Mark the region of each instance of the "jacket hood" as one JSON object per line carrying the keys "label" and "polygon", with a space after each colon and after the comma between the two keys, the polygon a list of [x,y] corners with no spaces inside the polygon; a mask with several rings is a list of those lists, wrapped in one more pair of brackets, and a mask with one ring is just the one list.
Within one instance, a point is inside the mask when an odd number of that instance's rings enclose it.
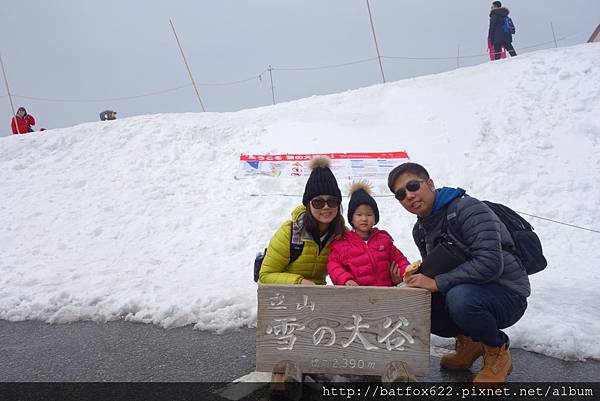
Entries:
{"label": "jacket hood", "polygon": [[291,213],[292,221],[297,224],[300,220],[301,223],[301,219],[302,215],[306,212],[306,208],[304,205],[300,205],[293,209],[293,211]]}
{"label": "jacket hood", "polygon": [[434,204],[432,211],[432,213],[443,208],[450,203],[455,199],[463,196],[466,192],[463,188],[457,188],[443,187],[436,190]]}
{"label": "jacket hood", "polygon": [[306,207],[303,205],[299,205],[291,211],[292,222],[293,226],[302,233],[309,239],[313,239],[310,233],[304,231],[304,221],[303,217],[306,212]]}
{"label": "jacket hood", "polygon": [[491,10],[490,15],[490,16],[493,14],[497,14],[503,17],[505,17],[509,15],[509,10],[505,7],[499,7],[501,8]]}

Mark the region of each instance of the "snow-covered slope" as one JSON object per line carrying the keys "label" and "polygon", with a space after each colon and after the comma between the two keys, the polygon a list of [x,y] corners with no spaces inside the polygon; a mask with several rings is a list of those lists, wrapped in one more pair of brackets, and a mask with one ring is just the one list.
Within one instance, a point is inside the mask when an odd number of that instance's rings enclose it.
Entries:
{"label": "snow-covered slope", "polygon": [[[438,186],[460,186],[476,197],[506,203],[517,210],[599,230],[600,224],[600,45],[586,45],[539,52],[446,73],[233,113],[175,114],[144,116],[0,139],[0,318],[11,320],[37,319],[57,323],[86,319],[105,320],[121,318],[168,327],[195,324],[197,328],[218,331],[255,324],[255,285],[251,278],[252,259],[301,198],[304,180],[278,179],[234,180],[240,152],[300,153],[407,150],[413,160],[425,164]],[[600,261],[599,234],[530,218],[542,239],[550,266],[544,272],[531,277],[533,291],[525,317],[509,330],[512,345],[563,358],[598,358]],[[410,235],[413,218],[391,196],[378,198],[381,215],[379,226],[391,232],[398,246],[412,260],[419,257]],[[384,181],[375,182],[377,195],[389,195]]]}

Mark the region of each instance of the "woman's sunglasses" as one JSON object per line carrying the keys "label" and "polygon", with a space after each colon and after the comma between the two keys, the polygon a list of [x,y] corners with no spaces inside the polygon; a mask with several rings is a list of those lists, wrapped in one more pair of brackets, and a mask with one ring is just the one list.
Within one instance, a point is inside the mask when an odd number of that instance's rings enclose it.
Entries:
{"label": "woman's sunglasses", "polygon": [[398,201],[402,201],[406,198],[407,194],[407,191],[411,192],[415,192],[419,190],[422,182],[423,183],[427,181],[424,180],[411,180],[406,184],[405,188],[401,188],[395,192],[395,197]]}
{"label": "woman's sunglasses", "polygon": [[325,203],[330,208],[334,208],[338,207],[341,203],[341,200],[337,198],[331,198],[327,199],[319,198],[315,198],[310,201],[310,202],[313,208],[317,209],[321,209],[325,207]]}

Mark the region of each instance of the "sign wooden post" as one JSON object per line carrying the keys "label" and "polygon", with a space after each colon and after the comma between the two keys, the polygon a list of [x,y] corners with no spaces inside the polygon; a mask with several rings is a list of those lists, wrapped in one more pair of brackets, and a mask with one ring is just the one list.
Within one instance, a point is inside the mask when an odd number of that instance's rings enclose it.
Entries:
{"label": "sign wooden post", "polygon": [[256,337],[256,357],[257,371],[271,371],[274,365],[283,360],[294,361],[303,373],[317,373],[371,375],[383,375],[389,362],[403,362],[414,375],[424,375],[429,371],[430,337],[430,292],[422,289],[385,287],[317,286],[282,285],[258,285],[258,311]]}

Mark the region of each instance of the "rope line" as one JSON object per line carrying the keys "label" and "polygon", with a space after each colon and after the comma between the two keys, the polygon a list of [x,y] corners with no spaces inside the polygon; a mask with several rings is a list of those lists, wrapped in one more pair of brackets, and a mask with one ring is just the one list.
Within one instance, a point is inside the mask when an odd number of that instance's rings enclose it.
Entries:
{"label": "rope line", "polygon": [[535,215],[530,214],[523,212],[514,210],[518,213],[535,218],[537,218],[543,220],[549,221],[554,223],[563,225],[575,228],[592,232],[600,234],[600,230],[596,230],[588,228],[570,224],[547,218]]}
{"label": "rope line", "polygon": [[[135,99],[154,96],[179,90],[190,86],[193,84],[186,84],[175,87],[153,92],[138,95],[122,97],[101,99],[63,99],[39,97],[15,94],[13,97],[17,98],[40,101],[53,102],[76,103],[92,103],[101,102],[118,101]],[[263,74],[268,71],[265,69],[259,74],[240,80],[227,82],[213,83],[198,83],[197,86],[222,86],[233,85],[242,83],[257,79],[261,80]],[[0,98],[6,97],[8,95],[2,95]]]}
{"label": "rope line", "polygon": [[247,82],[255,79],[262,80],[262,75],[268,71],[268,69],[264,70],[258,74],[244,79],[235,81],[218,83],[198,83],[199,86],[225,86],[234,85]]}
{"label": "rope line", "polygon": [[[112,98],[98,99],[67,99],[40,97],[16,94],[12,97],[37,101],[72,103],[94,103],[129,100],[154,96],[183,89],[192,85],[186,84],[175,87],[169,88],[163,90],[137,95]],[[377,56],[343,63],[317,66],[291,67],[272,67],[272,70],[281,71],[304,71],[329,69],[343,67],[365,63],[377,60]],[[391,60],[451,60],[471,58],[479,58],[489,55],[486,53],[454,56],[432,57],[392,56],[381,55],[381,58]],[[262,76],[270,70],[266,69],[257,74],[240,80],[225,82],[211,82],[198,83],[198,86],[227,86],[236,85],[257,79],[262,82]],[[534,48],[554,43],[554,41],[548,41],[528,46],[520,47],[516,49],[520,51]],[[573,37],[583,35],[585,32],[581,32],[561,37],[556,41],[561,41]],[[2,95],[0,99],[8,96]]]}
{"label": "rope line", "polygon": [[358,64],[367,62],[377,60],[376,56],[371,58],[359,60],[345,63],[329,65],[320,66],[306,67],[273,67],[272,70],[290,71],[305,70],[312,70],[327,69],[340,67]]}
{"label": "rope line", "polygon": [[176,87],[154,92],[138,95],[123,97],[112,98],[102,99],[59,99],[49,98],[35,97],[23,95],[13,95],[14,97],[19,98],[31,100],[43,101],[54,102],[77,103],[86,103],[103,102],[112,101],[127,100],[153,96],[182,89],[191,86],[191,84],[187,84]]}
{"label": "rope line", "polygon": [[[480,53],[482,54],[463,55],[457,56],[435,57],[420,57],[398,56],[382,56],[382,58],[389,59],[414,60],[453,60],[467,58],[487,57],[489,53]],[[553,39],[552,41],[549,41],[527,46],[516,48],[514,49],[519,51],[547,45],[554,43]],[[580,35],[583,33],[581,32],[579,33],[570,35],[562,37],[557,39],[557,41],[562,41],[568,38]]]}
{"label": "rope line", "polygon": [[[551,222],[558,224],[567,226],[578,229],[592,232],[600,234],[600,230],[597,230],[562,222],[560,221],[527,213],[521,211],[515,210],[517,213],[531,217]],[[253,197],[273,196],[292,197],[297,197],[299,198],[303,195],[299,194],[273,193],[269,194],[258,194],[254,193],[249,195]],[[394,195],[372,195],[372,197],[377,198],[387,198],[394,197]]]}

